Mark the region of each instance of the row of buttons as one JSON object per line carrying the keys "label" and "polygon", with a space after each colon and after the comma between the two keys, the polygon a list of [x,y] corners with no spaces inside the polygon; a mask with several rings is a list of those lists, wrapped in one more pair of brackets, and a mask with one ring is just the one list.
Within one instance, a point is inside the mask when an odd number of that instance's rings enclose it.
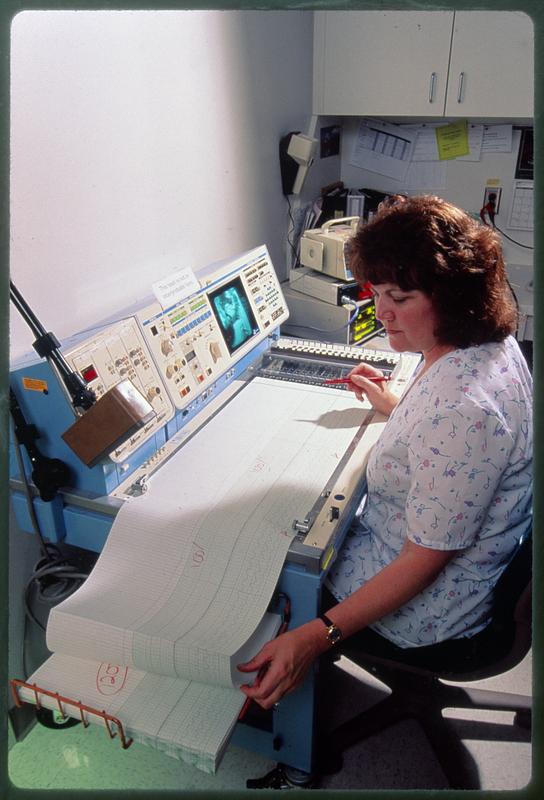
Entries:
{"label": "row of buttons", "polygon": [[333,344],[313,341],[301,340],[300,341],[279,339],[275,346],[275,349],[297,353],[305,353],[311,355],[325,355],[340,358],[346,358],[372,362],[372,361],[386,363],[394,365],[399,361],[399,354],[381,351],[348,347],[337,344]]}
{"label": "row of buttons", "polygon": [[177,336],[181,336],[186,333],[190,330],[196,327],[211,316],[211,311],[208,311],[195,319],[182,328],[178,329]]}
{"label": "row of buttons", "polygon": [[272,320],[275,320],[284,313],[284,309],[281,305],[279,308],[273,311],[272,316]]}

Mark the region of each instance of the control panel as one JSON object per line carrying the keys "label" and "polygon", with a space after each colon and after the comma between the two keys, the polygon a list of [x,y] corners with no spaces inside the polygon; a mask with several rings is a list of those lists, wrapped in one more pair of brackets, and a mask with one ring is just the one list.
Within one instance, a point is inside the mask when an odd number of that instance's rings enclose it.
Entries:
{"label": "control panel", "polygon": [[[415,371],[421,359],[420,355],[415,353],[399,353],[394,351],[300,339],[280,337],[272,345],[269,351],[263,358],[259,374],[275,379],[322,386],[327,386],[327,381],[346,377],[357,364],[366,363],[379,369],[390,378],[389,389],[398,396],[402,393]],[[334,388],[348,390],[345,385],[335,383]]]}
{"label": "control panel", "polygon": [[104,328],[98,329],[87,338],[77,337],[77,344],[69,345],[63,355],[74,370],[79,373],[98,398],[119,381],[128,377],[152,405],[156,414],[155,418],[109,455],[114,462],[122,462],[179,412],[186,413],[186,409],[224,374],[234,374],[233,367],[276,330],[289,315],[280,286],[266,247],[261,246],[210,271],[201,282],[201,289],[165,309],[157,301]]}
{"label": "control panel", "polygon": [[390,372],[400,361],[400,353],[389,350],[380,350],[373,348],[364,348],[360,346],[352,346],[339,343],[334,343],[281,337],[271,346],[271,353],[277,354],[292,355],[303,358],[317,359],[321,361],[340,361],[350,364],[350,368],[361,362],[369,363],[383,370]]}
{"label": "control panel", "polygon": [[206,295],[200,294],[186,302],[165,310],[157,303],[139,312],[138,317],[147,344],[176,409],[181,409],[212,380],[225,369],[229,361],[229,353],[214,318]]}
{"label": "control panel", "polygon": [[271,333],[288,315],[281,289],[266,248],[260,248],[229,265],[227,273],[220,271],[219,275],[209,277],[205,289],[164,310],[157,302],[138,312],[137,317],[145,339],[175,407],[179,410],[184,409],[192,399]]}
{"label": "control panel", "polygon": [[126,318],[98,332],[77,346],[73,347],[63,354],[66,360],[74,370],[80,374],[99,399],[105,392],[121,380],[128,378],[151,404],[155,412],[156,416],[109,455],[116,462],[120,462],[167,423],[174,415],[174,408],[158,370],[150,355],[142,334],[135,318]]}

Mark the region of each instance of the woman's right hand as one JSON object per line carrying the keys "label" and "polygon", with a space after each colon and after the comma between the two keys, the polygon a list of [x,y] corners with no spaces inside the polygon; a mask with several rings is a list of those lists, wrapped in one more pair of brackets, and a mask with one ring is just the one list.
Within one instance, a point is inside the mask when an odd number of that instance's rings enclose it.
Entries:
{"label": "woman's right hand", "polygon": [[368,378],[384,377],[381,371],[367,364],[360,364],[351,371],[348,376],[351,382],[347,385],[355,394],[359,400],[363,401],[367,399],[375,410],[387,416],[388,417],[398,403],[398,398],[391,392],[387,389],[387,381],[376,381],[368,380]]}

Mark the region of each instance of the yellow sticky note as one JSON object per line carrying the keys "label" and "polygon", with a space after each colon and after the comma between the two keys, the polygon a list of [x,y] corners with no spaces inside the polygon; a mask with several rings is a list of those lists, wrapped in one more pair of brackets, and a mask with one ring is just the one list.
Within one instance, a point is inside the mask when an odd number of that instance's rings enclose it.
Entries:
{"label": "yellow sticky note", "polygon": [[434,130],[436,135],[439,159],[444,160],[469,155],[468,130],[467,120],[465,120],[438,127]]}

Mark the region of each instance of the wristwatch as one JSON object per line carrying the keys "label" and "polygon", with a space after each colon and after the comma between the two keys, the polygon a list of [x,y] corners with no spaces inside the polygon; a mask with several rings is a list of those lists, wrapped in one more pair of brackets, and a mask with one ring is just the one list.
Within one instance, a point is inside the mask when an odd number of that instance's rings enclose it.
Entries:
{"label": "wristwatch", "polygon": [[321,613],[319,617],[324,623],[327,627],[327,632],[326,637],[332,647],[337,644],[342,640],[343,636],[341,629],[325,614]]}

